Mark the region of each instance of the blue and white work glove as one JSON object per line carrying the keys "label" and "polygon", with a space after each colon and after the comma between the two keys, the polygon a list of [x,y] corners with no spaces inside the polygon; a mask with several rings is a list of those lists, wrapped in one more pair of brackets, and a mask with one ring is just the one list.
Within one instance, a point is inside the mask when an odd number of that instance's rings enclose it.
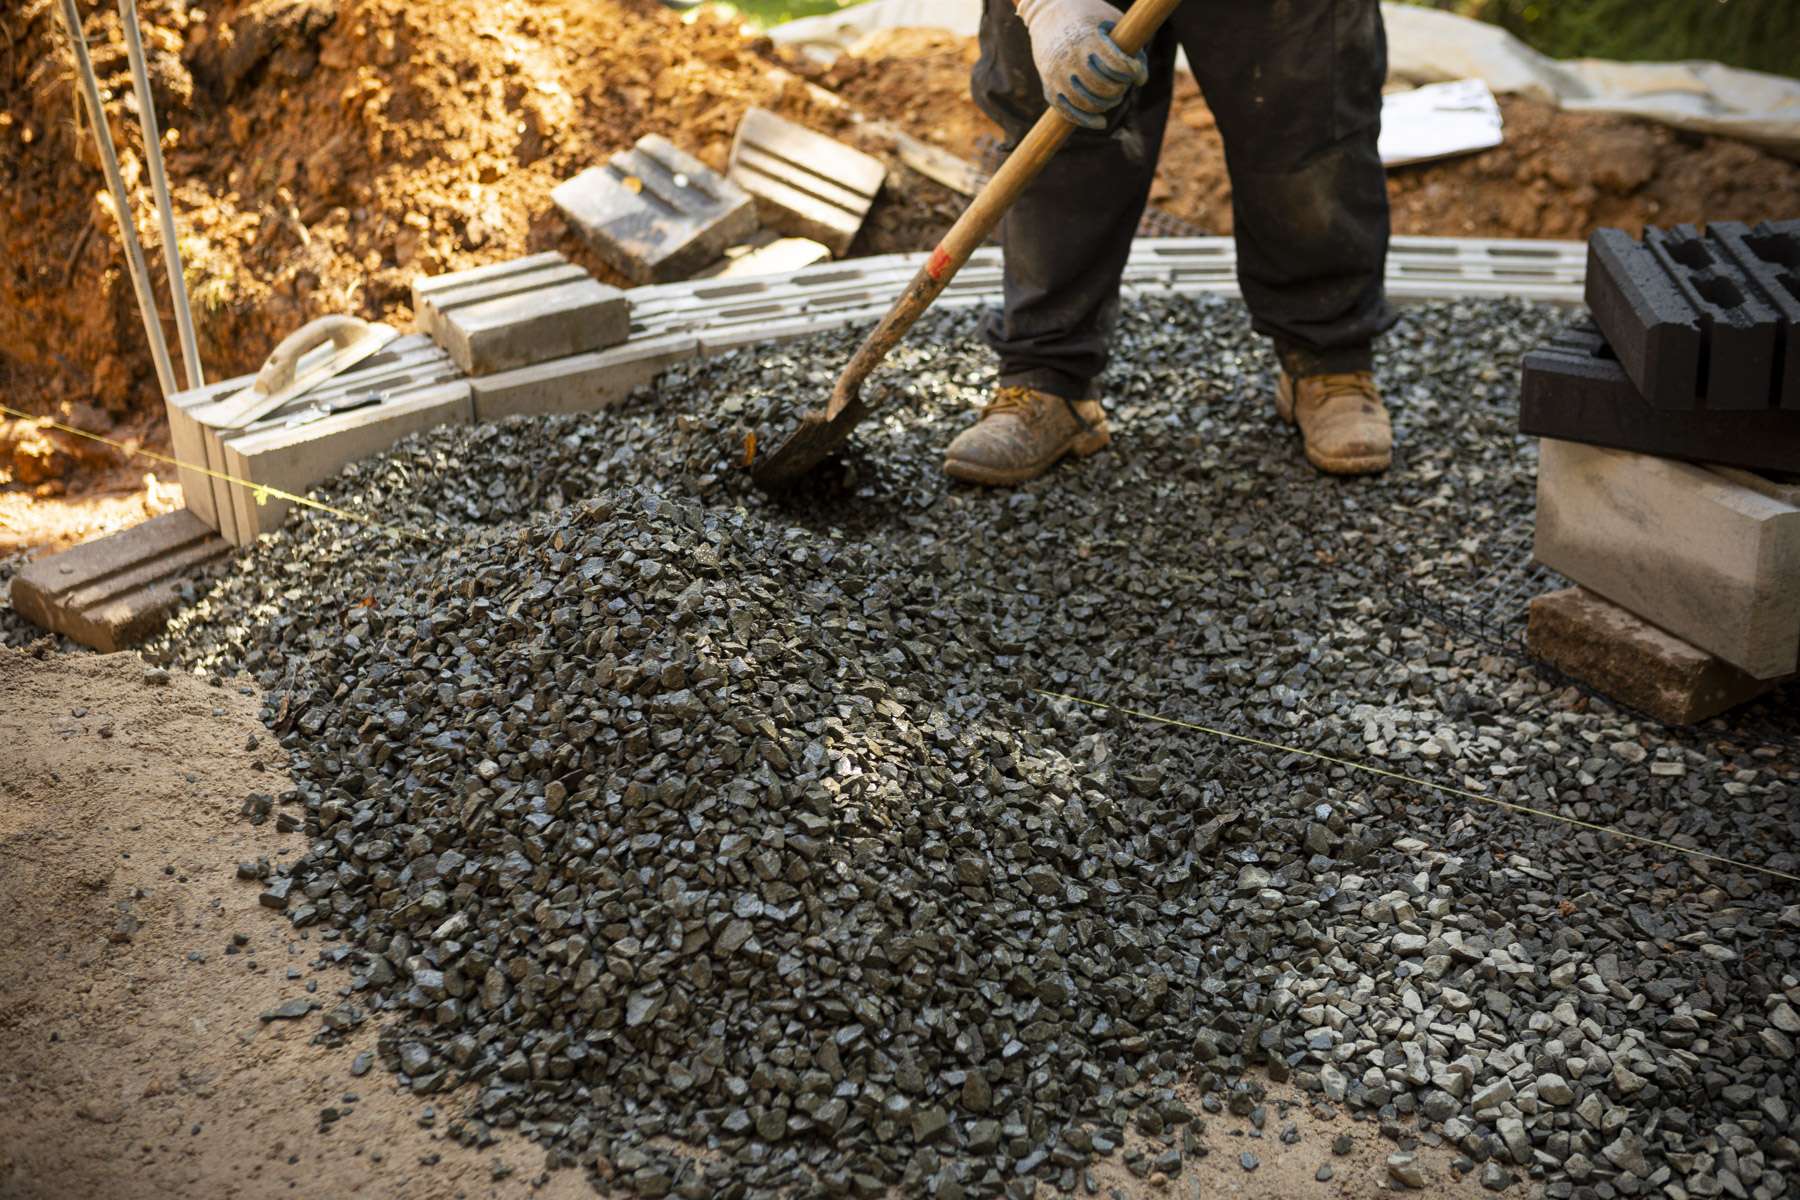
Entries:
{"label": "blue and white work glove", "polygon": [[1016,11],[1027,27],[1034,60],[1042,81],[1046,100],[1074,123],[1092,129],[1105,128],[1105,113],[1117,105],[1132,85],[1145,83],[1148,77],[1146,54],[1128,55],[1109,36],[1122,12],[1104,0],[1017,0]]}

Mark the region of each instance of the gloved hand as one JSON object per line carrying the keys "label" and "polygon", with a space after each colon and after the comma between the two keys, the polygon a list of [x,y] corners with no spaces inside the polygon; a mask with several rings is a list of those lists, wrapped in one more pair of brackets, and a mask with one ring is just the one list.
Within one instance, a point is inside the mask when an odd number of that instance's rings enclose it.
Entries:
{"label": "gloved hand", "polygon": [[1118,104],[1132,84],[1143,84],[1148,79],[1147,58],[1141,50],[1135,57],[1125,54],[1109,35],[1122,12],[1105,0],[1017,0],[1017,13],[1026,25],[1046,99],[1074,123],[1096,129],[1105,127],[1104,113]]}

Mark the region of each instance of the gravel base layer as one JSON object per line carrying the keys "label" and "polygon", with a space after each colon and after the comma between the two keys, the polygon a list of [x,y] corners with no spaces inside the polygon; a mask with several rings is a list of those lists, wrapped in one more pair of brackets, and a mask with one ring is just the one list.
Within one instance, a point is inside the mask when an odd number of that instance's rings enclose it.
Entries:
{"label": "gravel base layer", "polygon": [[[1269,1080],[1379,1119],[1400,1150],[1447,1143],[1486,1187],[1560,1197],[1791,1195],[1800,1172],[1800,886],[1756,872],[1044,693],[1048,691],[1240,732],[1789,873],[1800,871],[1794,688],[1695,732],[1655,727],[1408,614],[1398,581],[1461,596],[1515,545],[1533,503],[1534,448],[1514,433],[1518,356],[1565,318],[1551,309],[1497,301],[1410,307],[1380,355],[1402,449],[1389,476],[1352,482],[1316,476],[1268,405],[1272,364],[1235,303],[1170,298],[1130,304],[1117,341],[1111,450],[1012,492],[973,490],[943,479],[940,452],[992,383],[974,312],[930,315],[872,386],[890,391],[848,455],[800,494],[769,500],[738,469],[746,437],[823,398],[856,338],[842,333],[683,367],[614,413],[439,430],[344,472],[321,498],[418,533],[408,538],[309,512],[225,568],[149,654],[173,667],[256,674],[297,781],[291,794],[249,799],[251,818],[304,823],[312,848],[290,867],[240,866],[348,975],[322,1015],[324,1038],[376,1019],[384,1065],[421,1096],[453,1091],[454,1135],[478,1144],[516,1127],[568,1163],[647,1195],[1079,1195],[1094,1157],[1120,1152],[1135,1174],[1172,1176],[1205,1147],[1208,1114],[1256,1108]],[[1423,1182],[1404,1156],[1390,1163],[1396,1189]]]}

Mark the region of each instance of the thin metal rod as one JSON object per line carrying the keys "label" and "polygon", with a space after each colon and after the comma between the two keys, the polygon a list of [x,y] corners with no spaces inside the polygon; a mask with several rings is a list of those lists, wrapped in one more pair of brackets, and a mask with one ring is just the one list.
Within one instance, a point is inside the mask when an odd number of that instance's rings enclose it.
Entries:
{"label": "thin metal rod", "polygon": [[178,390],[143,256],[142,248],[135,230],[129,198],[124,185],[75,0],[61,0],[60,11],[75,55],[89,114],[94,127],[103,167],[113,196],[120,233],[162,391],[165,399]]}
{"label": "thin metal rod", "polygon": [[188,389],[202,388],[205,381],[185,279],[171,200],[160,143],[160,130],[147,74],[135,0],[117,0],[131,68],[146,151],[146,161],[159,214],[165,263]]}

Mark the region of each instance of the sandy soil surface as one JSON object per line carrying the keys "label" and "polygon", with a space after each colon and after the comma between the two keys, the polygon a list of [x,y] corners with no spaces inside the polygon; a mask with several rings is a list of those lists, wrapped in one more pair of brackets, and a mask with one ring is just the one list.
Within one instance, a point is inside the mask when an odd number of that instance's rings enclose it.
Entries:
{"label": "sandy soil surface", "polygon": [[[335,1008],[348,976],[317,965],[322,945],[257,903],[258,886],[235,878],[236,862],[294,854],[304,842],[238,816],[246,795],[282,791],[281,753],[258,724],[256,697],[185,676],[152,687],[136,655],[33,658],[24,652],[0,651],[0,737],[9,757],[0,777],[0,1096],[0,1196],[48,1200],[171,1197],[303,1196],[466,1197],[513,1195],[542,1170],[543,1154],[520,1138],[471,1152],[444,1136],[455,1109],[438,1096],[434,1123],[422,1125],[423,1101],[397,1091],[379,1065],[358,1079],[350,1071],[356,1052],[373,1048],[379,1021],[365,1021],[342,1049],[313,1046],[321,1018],[263,1020],[260,1016],[293,999]],[[593,1194],[579,1173],[564,1172],[534,1194],[553,1198]]]}
{"label": "sandy soil surface", "polygon": [[[0,556],[58,549],[121,530],[181,507],[183,500],[180,485],[151,471],[134,470],[127,464],[108,471],[95,472],[73,494],[39,498],[26,491],[0,491]],[[164,468],[165,475],[173,475],[173,468]]]}
{"label": "sandy soil surface", "polygon": [[[466,1098],[452,1093],[423,1099],[399,1091],[379,1063],[354,1076],[355,1055],[373,1050],[381,1021],[371,1014],[335,1048],[315,1043],[323,1013],[347,1002],[348,975],[319,961],[326,944],[258,905],[258,885],[237,878],[236,864],[298,853],[302,835],[250,824],[239,812],[247,795],[283,792],[282,755],[258,722],[259,699],[247,689],[180,675],[153,685],[136,655],[59,656],[0,650],[0,738],[10,757],[0,777],[0,1096],[0,1195],[19,1200],[373,1196],[407,1198],[594,1195],[593,1185],[579,1169],[543,1175],[543,1154],[521,1136],[478,1150],[464,1149],[446,1134]],[[1094,1169],[1103,1189],[1134,1200],[1210,1196],[1356,1198],[1387,1194],[1385,1157],[1398,1148],[1371,1122],[1330,1115],[1277,1088],[1266,1105],[1260,1131],[1245,1117],[1209,1117],[1205,1158],[1192,1158],[1179,1180],[1138,1179],[1116,1155]],[[1432,1186],[1419,1195],[1475,1195],[1480,1188],[1452,1172],[1447,1148],[1419,1147]],[[318,1006],[302,1018],[263,1018],[292,1000]],[[1347,1132],[1351,1152],[1335,1156],[1332,1141]],[[1251,1172],[1239,1160],[1247,1150],[1259,1160]],[[1329,1183],[1314,1178],[1324,1164],[1334,1168]]]}

